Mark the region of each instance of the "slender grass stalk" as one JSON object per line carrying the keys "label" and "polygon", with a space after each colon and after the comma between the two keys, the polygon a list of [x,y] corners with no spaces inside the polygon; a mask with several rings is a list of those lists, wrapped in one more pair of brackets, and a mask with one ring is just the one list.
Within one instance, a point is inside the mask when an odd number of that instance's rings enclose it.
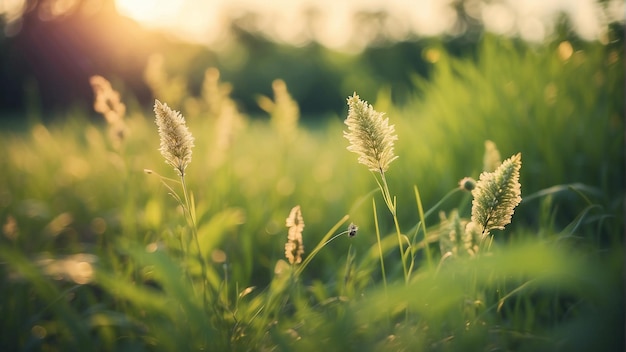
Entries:
{"label": "slender grass stalk", "polygon": [[[436,211],[444,202],[455,194],[462,191],[457,187],[450,191],[433,206],[426,211],[423,215],[424,216],[420,215],[420,220],[417,224],[413,226],[409,232],[414,233],[411,242],[411,248],[413,256],[420,247],[425,247],[429,244],[429,240],[427,234],[425,234],[423,239],[421,242],[417,242],[417,236],[419,233],[420,228],[424,228],[423,223],[424,225],[426,219]],[[409,268],[409,272],[411,273],[413,269],[414,261]]]}
{"label": "slender grass stalk", "polygon": [[198,231],[195,212],[195,207],[192,199],[190,202],[190,198],[187,186],[185,181],[184,174],[180,175],[185,203],[184,208],[187,214],[190,224],[189,224],[192,231],[192,236],[197,248],[198,252],[198,259],[200,263],[202,276],[203,298],[203,306],[206,312],[208,308],[207,294],[208,280],[206,268],[207,263],[202,253],[202,252],[198,236]]}
{"label": "slender grass stalk", "polygon": [[374,220],[377,240],[377,242],[379,250],[379,254],[381,269],[381,271],[385,293],[387,295],[388,290],[387,288],[387,284],[386,273],[384,263],[383,253],[380,234],[377,214],[377,210],[376,206],[375,199],[372,199],[373,209]]}
{"label": "slender grass stalk", "polygon": [[417,185],[414,185],[414,189],[418,210],[419,216],[424,238],[424,250],[426,254],[428,269],[432,269],[433,266],[432,257],[427,241],[427,232],[425,222],[425,218],[426,218],[421,200],[421,199]]}
{"label": "slender grass stalk", "polygon": [[359,155],[358,162],[367,166],[369,170],[380,174],[380,181],[376,178],[384,200],[393,218],[402,264],[405,284],[409,282],[409,274],[406,261],[407,254],[405,252],[396,209],[396,198],[391,196],[385,174],[391,162],[398,158],[394,153],[394,142],[398,139],[395,133],[395,125],[389,125],[389,118],[384,118],[384,113],[376,112],[371,105],[361,99],[355,92],[348,100],[349,111],[345,123],[348,127],[348,132],[344,131],[344,137],[349,140],[350,144],[346,149]]}
{"label": "slender grass stalk", "polygon": [[[349,215],[346,215],[340,219],[322,238],[318,244],[296,269],[296,276],[299,276],[306,267],[320,250],[327,244],[334,239],[340,235],[338,235],[332,238],[331,237],[339,228],[341,226],[349,219]],[[345,232],[340,234],[344,234]]]}
{"label": "slender grass stalk", "polygon": [[195,202],[187,187],[185,176],[185,172],[192,159],[192,149],[194,146],[194,139],[186,125],[185,119],[181,113],[173,110],[165,103],[155,100],[154,111],[160,137],[160,147],[159,149],[167,164],[173,167],[179,176],[183,194],[182,200],[171,187],[167,186],[173,197],[176,198],[185,211],[185,217],[188,224],[191,229],[193,240],[195,242],[198,252],[198,258],[202,273],[203,301],[204,310],[208,311],[208,301],[207,294],[208,288],[207,263],[203,255],[198,236],[197,220],[195,210]]}
{"label": "slender grass stalk", "polygon": [[350,243],[348,250],[346,258],[346,262],[344,271],[343,286],[343,292],[342,294],[352,298],[354,291],[353,286],[350,290],[348,285],[352,285],[352,271],[356,256],[356,253],[353,253],[353,247]]}
{"label": "slender grass stalk", "polygon": [[398,242],[398,246],[400,253],[400,257],[402,264],[404,277],[404,281],[408,284],[409,280],[409,271],[407,267],[406,258],[407,256],[404,247],[402,239],[402,234],[399,226],[399,222],[397,217],[396,206],[396,201],[395,196],[392,200],[384,172],[383,172],[381,168],[380,175],[381,173],[382,185],[381,190],[383,193],[383,197],[387,206],[389,210],[392,215],[393,220]]}

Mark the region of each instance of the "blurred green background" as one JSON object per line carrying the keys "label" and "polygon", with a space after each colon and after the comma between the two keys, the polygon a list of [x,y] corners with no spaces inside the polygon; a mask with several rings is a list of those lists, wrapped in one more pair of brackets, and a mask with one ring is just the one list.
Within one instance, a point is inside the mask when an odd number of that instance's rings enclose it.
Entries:
{"label": "blurred green background", "polygon": [[97,73],[116,83],[127,99],[137,99],[143,108],[150,106],[154,93],[145,82],[144,73],[150,61],[159,55],[171,85],[179,86],[179,95],[199,95],[206,67],[218,67],[224,81],[232,83],[232,95],[244,111],[254,115],[262,112],[256,103],[256,95],[271,95],[271,82],[279,77],[285,81],[305,117],[314,119],[332,114],[343,115],[344,97],[356,91],[367,97],[374,97],[382,87],[389,89],[393,101],[402,105],[420,91],[416,89],[415,78],[430,80],[440,50],[454,57],[477,58],[479,44],[487,32],[511,38],[520,47],[536,47],[568,41],[574,51],[580,51],[589,42],[598,42],[609,48],[620,48],[623,36],[621,2],[580,0],[569,3],[521,4],[506,1],[486,2],[478,0],[442,1],[407,4],[398,1],[365,3],[349,2],[338,4],[300,0],[290,5],[274,2],[263,5],[253,1],[192,3],[180,0],[153,2],[122,0],[5,0],[0,7],[0,19],[4,29],[0,42],[0,77],[3,83],[0,89],[0,104],[3,120],[27,110],[38,111],[43,119],[50,119],[54,113],[78,105],[89,111],[93,97],[87,80]]}

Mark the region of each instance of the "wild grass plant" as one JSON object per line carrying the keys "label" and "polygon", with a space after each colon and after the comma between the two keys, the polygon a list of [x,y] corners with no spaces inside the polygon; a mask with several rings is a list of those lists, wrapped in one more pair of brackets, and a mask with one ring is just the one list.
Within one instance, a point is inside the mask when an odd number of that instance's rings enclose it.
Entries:
{"label": "wild grass plant", "polygon": [[[323,350],[546,350],[618,350],[623,347],[623,183],[623,134],[615,131],[623,105],[617,84],[624,68],[614,62],[610,46],[585,46],[565,60],[556,47],[523,50],[499,41],[486,41],[477,61],[445,59],[435,64],[433,80],[417,82],[424,95],[403,107],[376,104],[349,94],[346,115],[309,130],[293,124],[294,116],[286,116],[290,138],[287,142],[277,120],[249,119],[234,132],[219,164],[214,162],[220,115],[244,120],[237,110],[207,109],[229,99],[214,70],[207,73],[207,98],[193,104],[158,96],[154,114],[126,110],[124,122],[128,132],[120,148],[105,129],[77,113],[70,122],[32,125],[26,134],[3,133],[2,144],[0,204],[1,236],[0,343],[1,350]],[[348,123],[357,112],[373,118],[361,126]]]}

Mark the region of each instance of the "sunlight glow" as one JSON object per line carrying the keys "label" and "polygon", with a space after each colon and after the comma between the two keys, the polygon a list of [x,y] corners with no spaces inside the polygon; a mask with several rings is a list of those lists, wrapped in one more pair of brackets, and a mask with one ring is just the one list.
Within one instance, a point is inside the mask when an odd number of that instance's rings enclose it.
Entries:
{"label": "sunlight glow", "polygon": [[[454,0],[359,0],[347,1],[325,0],[276,0],[268,3],[255,0],[209,0],[203,1],[181,0],[115,0],[120,13],[136,20],[144,26],[162,30],[186,40],[211,45],[228,42],[231,34],[228,25],[235,19],[248,30],[259,33],[273,40],[294,45],[305,45],[313,40],[329,48],[359,50],[381,38],[394,41],[419,36],[455,35],[459,29]],[[505,35],[517,35],[529,41],[541,41],[552,34],[553,26],[560,13],[567,14],[579,35],[588,40],[601,38],[608,17],[614,20],[623,17],[624,5],[618,0],[607,1],[604,14],[595,0],[530,0],[526,1],[504,0],[495,3],[479,0],[465,0],[464,5],[467,15],[483,22],[488,30]]]}
{"label": "sunlight glow", "polygon": [[166,25],[173,21],[181,21],[183,14],[179,13],[182,5],[186,0],[116,0],[117,9],[121,14],[129,17],[148,25],[158,25],[156,24]]}

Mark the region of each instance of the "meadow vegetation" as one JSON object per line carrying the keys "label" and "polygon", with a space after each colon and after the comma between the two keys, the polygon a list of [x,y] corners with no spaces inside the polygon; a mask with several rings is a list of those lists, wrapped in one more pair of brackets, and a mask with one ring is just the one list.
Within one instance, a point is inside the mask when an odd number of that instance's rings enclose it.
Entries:
{"label": "meadow vegetation", "polygon": [[[256,97],[266,116],[247,117],[230,97],[231,88],[213,67],[206,70],[201,96],[190,97],[152,62],[145,75],[156,97],[154,111],[140,108],[102,77],[91,79],[102,121],[89,120],[84,112],[71,112],[65,120],[45,124],[33,121],[25,131],[1,131],[0,184],[0,350],[74,350],[237,351],[294,350],[521,351],[614,351],[624,348],[623,234],[624,230],[624,51],[612,45],[562,42],[544,46],[521,46],[510,40],[486,37],[474,58],[452,58],[441,48],[430,48],[437,57],[430,79],[413,78],[417,92],[405,105],[394,105],[386,88],[373,98],[346,91],[346,114],[303,128],[298,105],[279,76],[273,85],[273,97]],[[371,120],[349,123],[352,115],[371,116]]]}

